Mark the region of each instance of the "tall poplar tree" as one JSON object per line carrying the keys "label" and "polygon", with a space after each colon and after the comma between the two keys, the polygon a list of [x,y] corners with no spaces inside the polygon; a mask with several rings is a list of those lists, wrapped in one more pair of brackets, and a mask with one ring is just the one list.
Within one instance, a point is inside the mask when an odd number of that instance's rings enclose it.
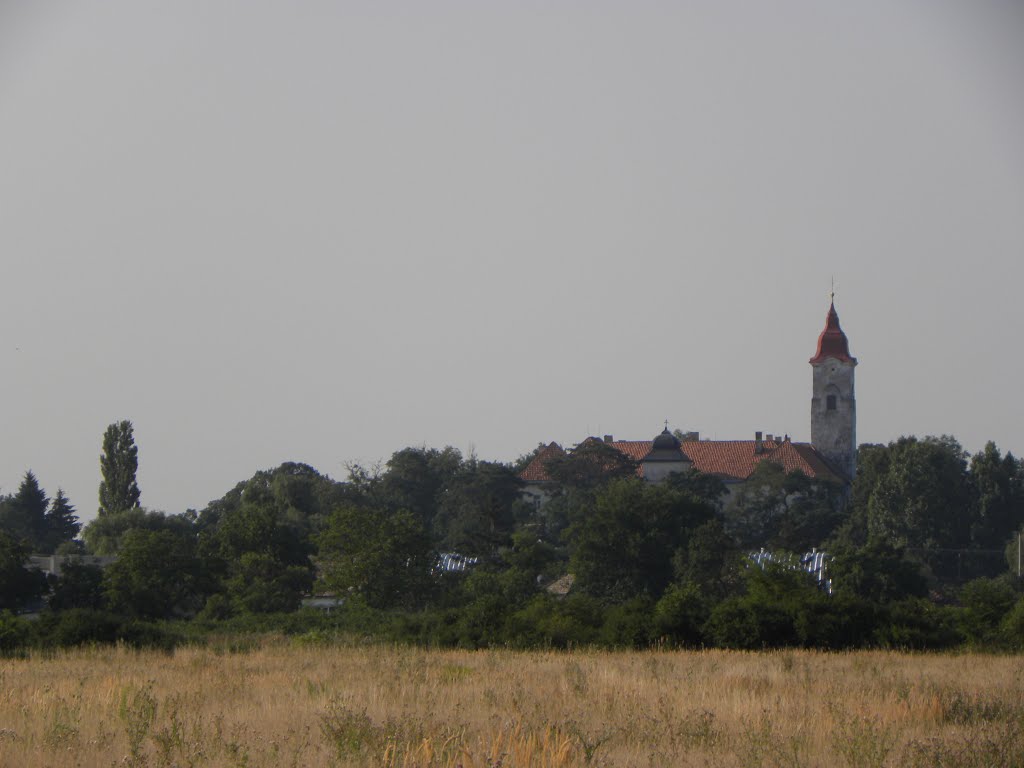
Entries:
{"label": "tall poplar tree", "polygon": [[140,491],[136,481],[136,475],[138,467],[138,450],[133,437],[133,425],[129,420],[109,425],[105,432],[103,440],[103,452],[100,458],[100,463],[102,479],[99,488],[99,516],[140,507]]}

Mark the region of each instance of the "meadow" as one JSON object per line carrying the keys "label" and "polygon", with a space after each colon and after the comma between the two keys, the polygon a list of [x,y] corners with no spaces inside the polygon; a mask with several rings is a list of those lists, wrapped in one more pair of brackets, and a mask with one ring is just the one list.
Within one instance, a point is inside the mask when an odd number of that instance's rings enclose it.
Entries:
{"label": "meadow", "polygon": [[407,647],[331,643],[270,637],[254,641],[224,640],[167,652],[98,647],[0,660],[0,766],[40,767],[363,766],[474,768],[605,766],[1024,766],[1024,657],[974,654],[908,654],[880,651],[838,653],[792,650],[774,652],[686,651],[601,652],[434,651]]}

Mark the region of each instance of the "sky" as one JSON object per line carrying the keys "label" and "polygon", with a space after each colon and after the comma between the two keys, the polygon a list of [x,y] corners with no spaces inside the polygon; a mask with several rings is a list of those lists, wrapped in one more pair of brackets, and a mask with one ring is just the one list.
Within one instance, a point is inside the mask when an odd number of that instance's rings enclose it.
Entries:
{"label": "sky", "polygon": [[906,435],[953,434],[972,453],[989,441],[1024,456],[1024,350],[1019,298],[1024,278],[1024,3],[997,0],[727,1],[365,2],[230,0],[0,1],[0,493],[12,493],[30,468],[51,495],[63,487],[85,521],[96,515],[102,431],[125,418],[134,423],[143,506],[172,513],[203,507],[258,471],[296,460],[342,480],[350,463],[374,464],[406,446],[455,447],[484,459],[508,461],[551,439],[570,446],[592,433],[647,440],[668,424],[715,439],[751,439],[756,430],[810,440],[811,357],[828,310],[830,287],[857,366],[858,441],[878,443]]}

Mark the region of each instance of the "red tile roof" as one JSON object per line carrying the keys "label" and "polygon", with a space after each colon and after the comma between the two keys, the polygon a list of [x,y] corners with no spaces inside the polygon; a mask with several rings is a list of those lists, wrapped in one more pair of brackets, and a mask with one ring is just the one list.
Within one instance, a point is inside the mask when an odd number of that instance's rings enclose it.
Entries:
{"label": "red tile roof", "polygon": [[555,442],[551,442],[550,444],[539,450],[531,461],[519,475],[520,479],[526,482],[552,482],[551,478],[546,469],[546,463],[552,459],[561,456],[565,454],[564,450]]}
{"label": "red tile roof", "polygon": [[[794,443],[790,441],[762,440],[762,453],[755,453],[756,442],[752,440],[736,441],[686,441],[681,448],[697,470],[703,473],[719,476],[724,480],[733,482],[745,480],[752,474],[758,463],[768,460],[780,465],[787,473],[798,470],[811,478],[839,481],[839,476],[832,470],[814,447],[806,443]],[[554,456],[565,453],[556,443],[552,443],[539,453],[520,475],[525,482],[551,482],[543,462]],[[639,463],[651,449],[652,440],[640,441],[613,441],[612,446]]]}
{"label": "red tile roof", "polygon": [[840,327],[838,315],[832,303],[826,319],[826,325],[819,337],[816,354],[808,361],[813,364],[821,363],[828,358],[834,358],[843,362],[852,362],[856,365],[856,359],[849,354],[848,341],[845,334]]}

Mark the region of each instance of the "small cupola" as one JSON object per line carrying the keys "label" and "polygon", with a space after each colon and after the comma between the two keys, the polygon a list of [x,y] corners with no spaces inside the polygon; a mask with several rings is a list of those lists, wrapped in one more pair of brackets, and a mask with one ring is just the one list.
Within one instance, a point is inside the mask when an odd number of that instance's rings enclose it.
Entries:
{"label": "small cupola", "polygon": [[652,440],[651,448],[641,461],[641,465],[644,477],[650,482],[659,482],[673,472],[684,472],[693,465],[683,450],[680,440],[666,428]]}

